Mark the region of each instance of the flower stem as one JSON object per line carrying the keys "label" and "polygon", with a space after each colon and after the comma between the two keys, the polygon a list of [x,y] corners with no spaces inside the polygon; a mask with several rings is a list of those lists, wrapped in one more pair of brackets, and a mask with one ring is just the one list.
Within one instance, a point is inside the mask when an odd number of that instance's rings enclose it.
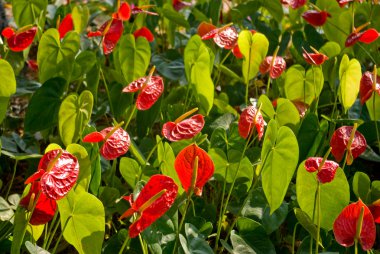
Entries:
{"label": "flower stem", "polygon": [[[221,212],[223,212],[224,196],[225,196],[226,184],[227,180],[223,181],[223,186],[221,200],[219,215],[217,232],[214,249],[214,253],[216,253],[218,248],[218,243],[220,238],[222,219],[223,221],[223,215],[225,215]],[[229,166],[229,164],[227,164],[227,166],[225,169],[224,179],[227,179],[227,173]]]}
{"label": "flower stem", "polygon": [[70,215],[66,221],[64,227],[62,229],[58,239],[52,252],[50,253],[54,254],[56,253],[57,247],[58,247],[61,240],[63,236],[63,234],[68,224],[68,223],[72,217]]}
{"label": "flower stem", "polygon": [[12,187],[16,172],[18,161],[16,158],[15,163],[13,168],[13,172],[11,180],[9,184],[9,185],[6,195],[5,194],[5,199],[7,199]]}
{"label": "flower stem", "polygon": [[132,111],[129,116],[128,120],[127,120],[125,125],[124,127],[125,131],[129,125],[130,121],[131,121],[136,110],[137,108],[135,103],[132,110]]}
{"label": "flower stem", "polygon": [[378,125],[376,117],[376,107],[375,103],[376,97],[377,96],[376,93],[373,93],[373,106],[372,104],[373,110],[375,124],[376,134],[377,140],[377,144],[379,153],[380,155],[380,141]]}
{"label": "flower stem", "polygon": [[100,74],[103,80],[103,81],[106,91],[109,103],[110,108],[112,115],[114,115],[114,111],[111,98],[107,83],[103,72],[102,68],[100,68]]}
{"label": "flower stem", "polygon": [[119,252],[119,254],[122,254],[124,250],[128,245],[129,247],[130,240],[131,240],[129,236],[130,235],[127,235],[125,240],[124,241],[122,246]]}
{"label": "flower stem", "polygon": [[317,193],[317,235],[316,242],[315,253],[318,254],[319,241],[320,235],[320,231],[321,211],[320,197],[321,187],[320,187],[321,185],[319,181],[318,180]]}
{"label": "flower stem", "polygon": [[295,243],[296,231],[297,227],[299,224],[299,222],[297,222],[294,227],[292,238],[292,254],[295,254]]}
{"label": "flower stem", "polygon": [[177,249],[179,237],[181,231],[184,223],[188,208],[191,201],[191,195],[188,195],[186,203],[184,212],[181,219],[177,232],[177,234],[174,247],[173,250],[173,254],[175,254],[177,253]]}

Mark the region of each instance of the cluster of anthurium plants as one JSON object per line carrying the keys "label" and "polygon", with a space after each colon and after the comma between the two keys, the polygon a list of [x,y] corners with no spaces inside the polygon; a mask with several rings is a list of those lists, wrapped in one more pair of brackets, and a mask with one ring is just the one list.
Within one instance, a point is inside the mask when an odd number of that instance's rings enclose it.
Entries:
{"label": "cluster of anthurium plants", "polygon": [[0,253],[185,253],[377,253],[380,246],[380,182],[380,67],[380,1],[373,0],[110,0],[14,0],[0,2],[0,20],[0,149]]}

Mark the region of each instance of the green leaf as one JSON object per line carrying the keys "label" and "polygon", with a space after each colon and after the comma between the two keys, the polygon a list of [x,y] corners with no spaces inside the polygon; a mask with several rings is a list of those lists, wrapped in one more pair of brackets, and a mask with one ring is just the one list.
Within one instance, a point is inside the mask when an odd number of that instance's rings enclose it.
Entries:
{"label": "green leaf", "polygon": [[174,23],[187,29],[191,28],[188,22],[183,15],[179,12],[175,11],[172,5],[167,3],[168,4],[164,4],[162,11],[163,16]]}
{"label": "green leaf", "polygon": [[51,78],[56,77],[60,77],[64,78],[69,82],[71,75],[72,71],[75,57],[79,49],[80,45],[80,39],[79,35],[75,32],[70,32],[65,36],[61,42],[58,30],[53,28],[46,31],[42,36],[39,44],[37,56],[37,60],[39,68],[39,78],[41,83],[42,83]]}
{"label": "green leaf", "polygon": [[357,171],[353,177],[352,186],[353,191],[357,198],[358,198],[362,199],[364,203],[368,203],[369,200],[368,200],[370,192],[371,186],[371,181],[368,175],[363,172]]}
{"label": "green leaf", "polygon": [[131,34],[126,34],[120,39],[116,54],[120,63],[120,67],[125,80],[126,80],[127,84],[141,77],[145,76],[146,71],[149,65],[150,60],[151,56],[151,51],[149,43],[144,37],[138,37],[137,39]]}
{"label": "green leaf", "polygon": [[87,152],[85,148],[82,146],[78,144],[71,144],[67,146],[66,150],[75,156],[78,160],[80,166],[79,175],[77,181],[77,186],[81,186],[86,191],[87,191],[90,183],[91,177],[91,162]]}
{"label": "green leaf", "polygon": [[1,124],[6,115],[7,110],[10,96],[16,92],[16,82],[15,75],[13,71],[12,66],[6,61],[2,59],[0,59],[0,124]]}
{"label": "green leaf", "polygon": [[80,35],[87,26],[89,18],[89,10],[87,6],[85,5],[75,5],[72,10],[72,15],[74,26],[74,31],[78,33]]}
{"label": "green leaf", "polygon": [[25,130],[27,131],[34,132],[50,128],[55,126],[58,121],[58,116],[59,108],[61,104],[61,98],[65,90],[66,81],[61,78],[54,78],[45,82],[34,94],[31,99],[28,107],[26,112],[25,123]]}
{"label": "green leaf", "polygon": [[[333,222],[347,204],[348,205],[350,198],[349,185],[342,169],[338,168],[335,176],[332,182],[323,184],[321,184],[321,190],[320,194],[321,198],[321,212],[320,216],[321,220],[321,227],[327,230],[331,230],[333,226]],[[313,218],[313,216],[315,193],[317,189],[317,180],[316,176],[317,172],[311,173],[307,172],[304,166],[304,162],[299,165],[297,174],[296,185],[297,200],[301,209],[311,218]],[[314,223],[317,224],[318,212],[317,210],[314,217]]]}
{"label": "green leaf", "polygon": [[242,65],[242,71],[244,79],[246,85],[248,85],[250,80],[256,76],[259,70],[259,66],[263,60],[266,56],[269,46],[269,42],[267,38],[262,34],[257,32],[252,35],[252,31],[244,30],[239,34],[238,41],[238,45],[241,52],[244,57]]}
{"label": "green leaf", "polygon": [[87,50],[88,51],[82,51],[76,58],[74,64],[73,72],[71,77],[71,81],[77,80],[78,79],[89,72],[97,63],[96,55],[92,52]]}
{"label": "green leaf", "polygon": [[61,227],[63,231],[63,235],[66,241],[74,246],[79,253],[89,253],[93,254],[97,253],[101,253],[102,245],[105,231],[104,227],[105,221],[105,215],[104,208],[100,200],[99,200],[94,196],[80,189],[76,190],[72,189],[67,196],[62,199],[57,201],[61,222]]}
{"label": "green leaf", "polygon": [[342,58],[340,65],[339,72],[340,85],[339,89],[340,95],[340,99],[345,110],[346,111],[352,106],[357,98],[359,91],[360,86],[360,82],[362,75],[361,68],[360,64],[358,60],[354,59],[349,60],[349,57],[345,54]]}
{"label": "green leaf", "polygon": [[[317,238],[317,228],[310,217],[304,212],[299,208],[294,208],[294,212],[297,219],[304,229],[308,231],[311,236],[315,239]],[[319,242],[319,245],[323,248],[322,242]]]}
{"label": "green leaf", "polygon": [[274,118],[275,112],[272,103],[268,97],[268,96],[264,94],[260,96],[258,101],[258,105],[261,105],[261,112],[265,121],[268,122],[272,119]]}
{"label": "green leaf", "polygon": [[297,133],[298,131],[300,120],[299,112],[295,106],[290,100],[286,99],[279,98],[277,101],[276,117],[277,123],[278,121],[279,126],[286,126],[292,129],[294,133]]}
{"label": "green leaf", "polygon": [[330,41],[326,43],[319,49],[319,52],[324,54],[330,58],[332,58],[339,55],[341,51],[341,48],[338,43],[331,41]]}
{"label": "green leaf", "polygon": [[141,169],[138,163],[133,159],[126,157],[122,157],[120,161],[120,165],[119,169],[122,176],[128,185],[133,189],[138,181],[141,173]]}
{"label": "green leaf", "polygon": [[306,71],[301,65],[296,64],[292,66],[286,71],[285,78],[285,92],[286,98],[292,101],[300,101],[304,102],[309,105],[319,96],[322,90],[324,82],[324,78],[323,73],[321,68],[313,66]]}
{"label": "green leaf", "polygon": [[285,126],[283,126],[276,130],[278,124],[273,124],[273,119],[269,124],[265,135],[261,158],[263,162],[262,175],[262,186],[270,207],[270,214],[272,214],[282,203],[288,188],[288,186],[294,174],[298,161],[299,150],[297,140],[292,130]]}
{"label": "green leaf", "polygon": [[283,8],[281,3],[279,2],[281,1],[272,1],[260,0],[261,3],[263,7],[267,9],[268,11],[272,16],[278,23],[281,23],[284,15],[283,12]]}
{"label": "green leaf", "polygon": [[185,228],[186,240],[180,242],[184,250],[188,250],[187,254],[188,253],[203,253],[205,254],[210,253],[212,254],[213,252],[212,248],[210,247],[208,242],[203,238],[205,238],[197,228],[193,225],[189,223],[185,223]]}
{"label": "green leaf", "polygon": [[317,136],[320,131],[320,127],[318,118],[316,114],[310,113],[306,115],[306,116],[303,120],[298,133],[297,138],[298,139],[300,156],[299,156],[301,161],[305,160],[308,154],[317,138]]}
{"label": "green leaf", "polygon": [[23,27],[31,24],[35,24],[36,23],[36,19],[40,17],[41,12],[46,11],[46,8],[48,4],[48,0],[13,0],[12,3],[12,8],[13,14],[15,21],[18,26],[19,27]]}
{"label": "green leaf", "polygon": [[380,121],[380,95],[378,95],[375,91],[370,98],[371,99],[367,100],[366,104],[370,117],[371,120],[374,121]]}
{"label": "green leaf", "polygon": [[210,54],[207,48],[201,39],[199,35],[193,35],[186,46],[184,54],[185,69],[187,78],[190,84],[193,84],[194,86],[201,114],[208,114],[213,106],[214,94],[214,86],[213,82],[211,78],[211,70],[213,63],[211,60]]}
{"label": "green leaf", "polygon": [[59,112],[59,131],[62,141],[66,146],[79,140],[85,127],[91,118],[92,111],[93,105],[93,96],[91,92],[85,89],[78,98],[78,94],[72,94],[66,97],[62,103]]}

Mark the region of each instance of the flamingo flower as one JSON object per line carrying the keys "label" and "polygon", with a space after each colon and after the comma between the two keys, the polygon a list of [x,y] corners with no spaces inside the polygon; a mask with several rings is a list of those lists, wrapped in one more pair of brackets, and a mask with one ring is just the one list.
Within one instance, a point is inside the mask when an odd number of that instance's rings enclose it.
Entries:
{"label": "flamingo flower", "polygon": [[141,37],[145,37],[149,42],[153,42],[154,40],[154,36],[148,28],[144,27],[141,28],[137,30],[133,33],[135,38]]}
{"label": "flamingo flower", "polygon": [[186,7],[192,6],[191,5],[191,3],[180,0],[172,0],[172,4],[175,10],[178,11]]}
{"label": "flamingo flower", "polygon": [[327,59],[328,61],[328,57],[325,55],[316,50],[315,48],[311,47],[311,49],[315,52],[313,53],[308,53],[304,48],[303,51],[303,57],[305,61],[309,64],[314,65],[318,65],[316,66],[323,64]]}
{"label": "flamingo flower", "polygon": [[339,164],[333,161],[328,160],[324,161],[322,157],[309,157],[305,162],[305,167],[307,171],[311,173],[317,171],[318,171],[317,176],[319,182],[323,184],[323,183],[327,183],[332,181],[335,177],[336,171],[339,166]]}
{"label": "flamingo flower", "polygon": [[137,198],[133,202],[133,194],[124,197],[124,199],[130,202],[131,206],[120,218],[121,219],[131,216],[136,213],[138,218],[133,222],[129,228],[129,235],[132,239],[137,236],[165,213],[173,204],[176,198],[178,191],[178,187],[170,177],[162,175],[153,175],[142,189]]}
{"label": "flamingo flower", "polygon": [[[202,40],[206,40],[213,39],[216,44],[220,47],[226,49],[233,49],[237,44],[238,34],[236,30],[232,25],[232,23],[231,23],[220,28],[217,28],[211,24],[203,23],[201,23],[199,28],[198,29],[199,35],[201,36]],[[208,29],[212,29],[208,31],[207,31]],[[204,35],[203,32],[206,32]]]}
{"label": "flamingo flower", "polygon": [[331,16],[328,12],[324,11],[316,10],[308,10],[303,13],[302,16],[309,24],[315,27],[322,26],[326,23],[327,19],[327,17],[331,17]]}
{"label": "flamingo flower", "polygon": [[198,196],[201,196],[202,194],[203,187],[207,182],[214,174],[214,164],[207,152],[200,148],[195,144],[191,144],[183,149],[177,156],[175,160],[175,169],[183,187],[187,194],[190,195],[193,193]]}
{"label": "flamingo flower", "polygon": [[260,109],[257,109],[253,106],[248,106],[248,107],[244,109],[240,116],[240,118],[238,124],[239,135],[244,138],[250,137],[249,136],[253,130],[253,126],[255,126],[256,130],[257,131],[259,140],[261,139],[264,133],[264,130],[265,122],[260,111]]}
{"label": "flamingo flower", "polygon": [[369,44],[377,40],[380,35],[380,34],[376,29],[372,28],[362,32],[361,31],[371,23],[368,22],[357,28],[354,28],[352,33],[347,37],[345,44],[346,48],[352,46],[358,42],[358,41],[367,44]]}
{"label": "flamingo flower", "polygon": [[354,127],[350,126],[343,126],[339,128],[334,132],[330,141],[330,145],[332,149],[331,151],[336,161],[340,162],[343,158],[345,152],[347,151],[347,160],[346,158],[347,165],[351,165],[354,159],[356,158],[366,150],[367,145],[366,140],[362,134],[358,131],[356,131],[357,125],[355,123]]}
{"label": "flamingo flower", "polygon": [[142,13],[149,15],[156,16],[158,16],[158,13],[153,12],[145,10],[146,9],[152,7],[154,7],[154,5],[146,5],[142,6],[134,6],[132,7],[132,11],[131,11],[133,15],[136,15]]}
{"label": "flamingo flower", "polygon": [[59,23],[58,30],[60,35],[60,39],[64,38],[65,35],[70,31],[74,29],[74,25],[73,21],[72,16],[71,14],[67,14],[60,24]]}
{"label": "flamingo flower", "polygon": [[364,73],[361,79],[360,84],[360,100],[361,104],[364,104],[371,97],[374,92],[377,92],[380,96],[380,78],[377,74],[376,66],[375,66],[374,70],[374,74],[368,71]]}
{"label": "flamingo flower", "polygon": [[5,28],[1,33],[7,40],[8,47],[13,51],[18,52],[22,51],[29,47],[32,43],[37,32],[37,27],[33,26],[27,26],[23,28],[22,28],[17,31],[10,27]]}
{"label": "flamingo flower", "polygon": [[271,79],[275,79],[281,76],[281,75],[286,68],[286,63],[283,57],[279,56],[267,56],[260,65],[259,67],[260,73],[265,74],[269,72],[269,75]]}
{"label": "flamingo flower", "polygon": [[79,165],[78,161],[76,157],[70,153],[64,150],[60,149],[55,149],[57,150],[52,150],[46,153],[41,159],[38,166],[38,171],[28,178],[25,182],[25,185],[39,180],[40,185],[42,193],[48,198],[55,200],[63,198],[72,188],[76,182],[79,174]]}
{"label": "flamingo flower", "polygon": [[155,70],[154,66],[147,77],[142,77],[134,81],[122,90],[123,92],[127,93],[140,91],[136,101],[136,106],[138,110],[148,110],[159,98],[163,92],[164,86],[163,79],[159,76],[152,76]]}
{"label": "flamingo flower", "polygon": [[[338,3],[341,8],[350,3],[351,2],[355,1],[353,0],[337,0]],[[356,1],[361,3],[364,1],[362,0],[358,0]]]}
{"label": "flamingo flower", "polygon": [[102,141],[104,142],[100,150],[101,155],[107,160],[111,160],[115,159],[124,154],[128,151],[130,144],[130,138],[127,132],[120,127],[124,123],[122,122],[114,127],[108,127],[99,132],[93,132],[87,135],[83,138],[83,142],[97,143]]}
{"label": "flamingo flower", "polygon": [[199,109],[196,108],[184,114],[178,118],[173,122],[168,122],[163,125],[162,132],[163,136],[172,142],[177,141],[184,139],[188,139],[192,138],[202,130],[205,124],[203,115],[199,114],[194,115],[190,118],[184,119],[189,116]]}
{"label": "flamingo flower", "polygon": [[280,0],[281,4],[286,5],[284,6],[289,6],[293,9],[297,9],[305,5],[307,0]]}
{"label": "flamingo flower", "polygon": [[353,245],[355,241],[359,241],[364,251],[370,250],[374,244],[376,236],[376,229],[374,219],[369,208],[360,200],[355,203],[353,203],[345,207],[339,215],[334,222],[333,227],[333,231],[337,242],[344,247],[348,247]]}
{"label": "flamingo flower", "polygon": [[[57,209],[57,205],[55,200],[47,197],[41,190],[41,184],[37,181],[33,181],[31,185],[29,192],[25,197],[20,200],[20,205],[28,210],[33,212],[31,217],[29,223],[33,225],[38,225],[45,224],[51,220],[52,220],[54,216]],[[36,203],[33,211],[33,206],[36,201]]]}

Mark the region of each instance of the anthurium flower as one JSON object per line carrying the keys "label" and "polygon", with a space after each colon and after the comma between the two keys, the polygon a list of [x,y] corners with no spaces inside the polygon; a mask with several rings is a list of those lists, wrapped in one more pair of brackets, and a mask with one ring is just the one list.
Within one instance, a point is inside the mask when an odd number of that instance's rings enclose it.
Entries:
{"label": "anthurium flower", "polygon": [[154,36],[148,28],[144,27],[143,27],[139,29],[134,32],[134,33],[135,38],[141,37],[145,37],[149,42],[153,42],[154,40]]}
{"label": "anthurium flower", "polygon": [[370,23],[368,22],[357,28],[354,28],[352,33],[347,37],[345,44],[346,47],[348,47],[352,46],[358,42],[362,42],[366,44],[369,44],[377,40],[380,35],[379,33],[376,29],[372,28],[367,30],[363,32],[361,32],[364,28],[368,26]]}
{"label": "anthurium flower", "polygon": [[374,219],[375,223],[380,224],[380,199],[379,199],[375,201],[370,205],[368,207],[370,210]]}
{"label": "anthurium flower", "polygon": [[305,5],[307,0],[280,0],[283,5],[289,6],[293,9],[297,9]]}
{"label": "anthurium flower", "polygon": [[[238,35],[237,31],[236,30],[232,25],[233,24],[229,24],[220,28],[216,28],[208,32],[201,37],[203,41],[204,40],[213,39],[216,44],[220,47],[226,49],[233,49],[237,43]],[[207,27],[204,24],[202,29],[201,27],[201,31]]]}
{"label": "anthurium flower", "polygon": [[336,130],[333,134],[330,143],[331,148],[332,146],[332,153],[336,161],[340,162],[343,158],[345,152],[347,151],[347,165],[351,165],[354,159],[356,158],[366,150],[367,145],[366,140],[362,134],[351,126],[342,126]]}
{"label": "anthurium flower", "polygon": [[259,67],[260,73],[265,74],[269,72],[270,78],[275,79],[279,77],[283,72],[286,68],[286,63],[283,57],[279,56],[274,57],[272,56],[267,56],[260,65]]}
{"label": "anthurium flower", "polygon": [[336,171],[339,166],[339,164],[333,161],[327,160],[322,164],[324,158],[320,157],[311,157],[306,160],[304,165],[307,171],[312,173],[313,172],[318,171],[317,176],[319,182],[323,184],[323,183],[327,183],[332,181],[334,179]]}
{"label": "anthurium flower", "polygon": [[57,150],[52,150],[46,153],[41,159],[38,166],[38,171],[28,178],[25,182],[27,184],[31,183],[35,181],[39,180],[41,186],[41,190],[43,194],[47,197],[51,199],[56,200],[63,198],[72,188],[75,184],[78,177],[79,171],[79,165],[78,161],[76,157],[70,153],[64,150],[60,149],[55,149]]}
{"label": "anthurium flower", "polygon": [[198,25],[197,34],[202,37],[213,30],[217,28],[217,27],[210,23],[204,22],[205,21],[201,22],[199,26]]}
{"label": "anthurium flower", "polygon": [[376,236],[376,229],[373,217],[368,207],[360,200],[355,203],[353,203],[345,207],[339,215],[334,222],[333,227],[333,231],[337,242],[344,247],[348,247],[353,245],[355,241],[359,241],[364,251],[370,250],[374,244]]}
{"label": "anthurium flower", "polygon": [[122,91],[126,93],[140,91],[136,101],[136,106],[138,110],[148,110],[159,98],[163,92],[164,86],[163,79],[159,76],[152,76],[154,72],[155,68],[154,66],[147,77],[143,77],[136,80],[131,83],[126,87]]}
{"label": "anthurium flower", "polygon": [[[376,66],[374,69],[375,74],[368,71],[364,73],[361,79],[360,84],[360,100],[361,104],[364,104],[371,97],[374,92],[377,92],[380,96],[380,76],[377,75],[376,70]],[[376,79],[375,81],[375,77],[376,75]]]}
{"label": "anthurium flower", "polygon": [[319,52],[315,49],[312,47],[311,47],[314,52],[315,53],[308,53],[304,48],[303,51],[303,57],[305,61],[309,64],[314,65],[320,65],[324,63],[328,58],[327,56]]}
{"label": "anthurium flower", "polygon": [[126,211],[120,218],[121,219],[131,216],[135,213],[137,213],[137,219],[133,222],[129,228],[129,235],[132,239],[137,236],[165,213],[173,204],[176,198],[178,191],[178,186],[174,183],[173,179],[167,176],[161,175],[153,175],[146,184],[141,191],[135,201],[131,200],[133,199],[132,195],[123,198],[131,203],[131,208]]}
{"label": "anthurium flower", "polygon": [[180,0],[172,0],[172,4],[175,10],[178,11],[186,7],[192,6],[191,5],[191,3],[189,2],[184,1]]}
{"label": "anthurium flower", "polygon": [[244,109],[240,116],[240,118],[238,124],[238,128],[240,136],[244,138],[247,138],[253,130],[253,126],[255,126],[258,136],[259,140],[261,139],[264,133],[264,130],[265,122],[262,116],[261,112],[254,107],[252,106],[248,106],[248,107]]}
{"label": "anthurium flower", "polygon": [[126,2],[123,2],[118,9],[118,11],[112,15],[114,19],[119,19],[125,21],[129,20],[132,12],[130,5]]}
{"label": "anthurium flower", "polygon": [[201,196],[203,187],[209,179],[213,176],[214,172],[214,164],[207,152],[200,148],[195,144],[191,144],[183,149],[177,156],[175,160],[175,169],[184,189],[189,195],[193,193],[198,196]]}
{"label": "anthurium flower", "polygon": [[74,29],[74,25],[73,21],[72,16],[71,14],[67,14],[60,24],[58,28],[59,33],[60,35],[60,39],[61,39],[70,31]]}
{"label": "anthurium flower", "polygon": [[318,26],[322,26],[326,23],[327,19],[327,17],[331,17],[331,16],[328,12],[324,11],[312,10],[308,10],[303,13],[302,16],[309,24],[316,27]]}
{"label": "anthurium flower", "polygon": [[18,52],[22,51],[29,47],[32,43],[37,32],[37,27],[33,26],[27,26],[23,28],[22,28],[17,31],[10,27],[5,28],[1,33],[7,40],[8,47],[13,51]]}
{"label": "anthurium flower", "polygon": [[[355,1],[353,0],[337,0],[338,3],[340,7],[343,7],[349,3]],[[356,1],[361,3],[364,1],[362,0],[356,0]]]}
{"label": "anthurium flower", "polygon": [[147,8],[153,7],[155,5],[145,5],[143,6],[136,7],[135,5],[132,9],[132,14],[135,15],[142,13],[149,15],[158,16],[158,13],[153,12],[145,10]]}
{"label": "anthurium flower", "polygon": [[192,138],[200,132],[203,128],[205,123],[203,115],[197,114],[187,119],[184,119],[189,116],[199,109],[196,108],[188,112],[187,112],[178,118],[173,122],[168,122],[163,125],[162,132],[163,136],[172,142],[177,141],[184,139],[188,139]]}
{"label": "anthurium flower", "polygon": [[[19,205],[30,211],[32,210],[35,202],[36,202],[34,210],[29,223],[33,225],[38,225],[45,224],[51,220],[52,220],[55,214],[57,207],[56,201],[47,197],[41,190],[40,182],[34,180],[31,185],[29,192],[25,197],[21,199],[21,200]],[[39,199],[36,201],[37,197]]]}
{"label": "anthurium flower", "polygon": [[101,155],[107,160],[111,160],[115,159],[124,154],[128,151],[130,144],[130,138],[127,132],[120,127],[122,123],[114,127],[108,127],[99,132],[94,132],[87,135],[83,138],[83,142],[95,143],[103,141],[104,142],[100,150]]}

